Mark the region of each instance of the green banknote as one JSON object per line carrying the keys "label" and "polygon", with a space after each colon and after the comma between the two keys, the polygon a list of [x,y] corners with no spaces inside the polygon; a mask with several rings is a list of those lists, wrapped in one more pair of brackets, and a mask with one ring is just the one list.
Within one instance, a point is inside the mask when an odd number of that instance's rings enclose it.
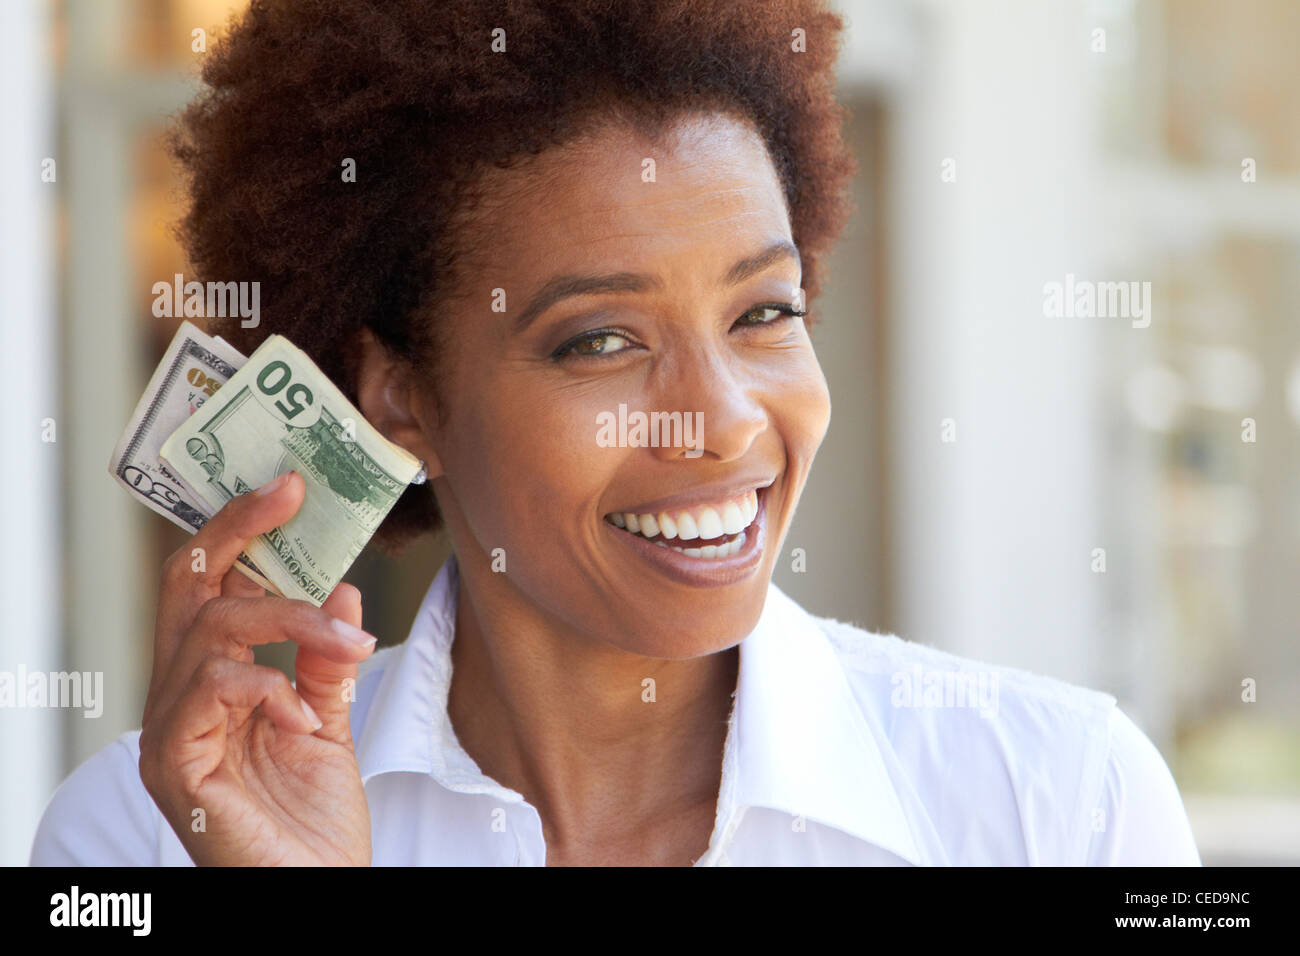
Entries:
{"label": "green banknote", "polygon": [[306,480],[306,496],[300,509],[289,521],[252,541],[245,554],[281,595],[321,604],[341,579],[408,484],[423,477],[421,462],[377,432],[307,356],[282,336],[271,336],[250,356],[246,363],[163,443],[159,455],[166,467],[215,512],[234,496],[252,491],[279,475],[294,469]]}

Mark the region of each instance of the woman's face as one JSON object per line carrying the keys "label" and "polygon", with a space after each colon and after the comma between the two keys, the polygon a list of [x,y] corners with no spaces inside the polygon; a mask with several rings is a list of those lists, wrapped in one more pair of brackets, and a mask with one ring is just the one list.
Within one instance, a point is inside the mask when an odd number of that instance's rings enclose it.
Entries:
{"label": "woman's face", "polygon": [[463,567],[485,582],[496,555],[499,583],[565,631],[653,658],[685,659],[731,647],[753,629],[809,468],[830,419],[829,393],[802,319],[788,314],[802,306],[800,267],[777,174],[758,135],[742,123],[717,115],[681,119],[664,147],[622,126],[610,126],[577,143],[543,152],[523,166],[489,174],[488,204],[474,215],[477,244],[460,266],[458,295],[439,315],[447,405],[441,417],[422,415],[441,473],[433,486]]}

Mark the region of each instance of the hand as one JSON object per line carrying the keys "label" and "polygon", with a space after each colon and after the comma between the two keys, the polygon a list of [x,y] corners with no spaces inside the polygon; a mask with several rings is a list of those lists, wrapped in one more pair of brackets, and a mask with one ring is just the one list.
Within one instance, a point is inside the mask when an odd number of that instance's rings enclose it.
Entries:
{"label": "hand", "polygon": [[[303,601],[270,596],[233,566],[253,538],[287,522],[302,504],[306,484],[297,473],[287,473],[255,492],[234,498],[165,563],[156,619],[153,671],[142,723],[139,767],[143,783],[194,861],[201,865],[369,865],[371,854],[369,813],[354,752],[344,680],[356,678],[358,662],[372,654],[375,639],[361,630],[360,592],[341,583],[319,610]],[[254,663],[253,646],[286,640],[296,642],[296,689],[281,671]],[[206,570],[193,571],[192,549],[203,548]]]}

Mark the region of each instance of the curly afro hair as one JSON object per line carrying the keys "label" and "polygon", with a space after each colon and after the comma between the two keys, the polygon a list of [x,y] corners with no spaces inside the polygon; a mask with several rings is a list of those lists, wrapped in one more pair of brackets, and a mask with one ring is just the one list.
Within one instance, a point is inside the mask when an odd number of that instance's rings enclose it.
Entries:
{"label": "curly afro hair", "polygon": [[[261,324],[248,330],[234,320],[215,320],[212,329],[248,354],[269,334],[282,333],[304,349],[351,399],[356,397],[355,337],[367,328],[397,356],[436,367],[436,335],[425,304],[454,289],[454,267],[468,240],[461,225],[473,201],[475,177],[572,139],[612,113],[634,116],[652,137],[680,113],[713,110],[743,117],[761,134],[782,183],[810,303],[819,292],[822,257],[843,227],[850,210],[846,185],[857,168],[842,139],[843,111],[833,98],[833,70],[842,20],[817,0],[255,0],[204,62],[205,91],[180,117],[171,146],[189,178],[190,208],[179,229],[193,267],[203,279],[260,281]],[[442,523],[429,484],[407,488],[376,538],[390,549]],[[355,183],[342,181],[343,159],[356,161]]]}

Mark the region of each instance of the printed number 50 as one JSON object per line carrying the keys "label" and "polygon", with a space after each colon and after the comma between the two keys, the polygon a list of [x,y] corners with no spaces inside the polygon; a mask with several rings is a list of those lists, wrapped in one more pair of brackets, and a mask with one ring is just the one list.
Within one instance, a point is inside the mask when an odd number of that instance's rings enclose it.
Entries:
{"label": "printed number 50", "polygon": [[307,386],[301,383],[290,383],[292,373],[288,365],[279,359],[268,364],[258,375],[257,382],[259,389],[268,396],[276,395],[288,386],[283,399],[276,402],[275,406],[284,413],[286,418],[291,419],[313,402],[313,394]]}

